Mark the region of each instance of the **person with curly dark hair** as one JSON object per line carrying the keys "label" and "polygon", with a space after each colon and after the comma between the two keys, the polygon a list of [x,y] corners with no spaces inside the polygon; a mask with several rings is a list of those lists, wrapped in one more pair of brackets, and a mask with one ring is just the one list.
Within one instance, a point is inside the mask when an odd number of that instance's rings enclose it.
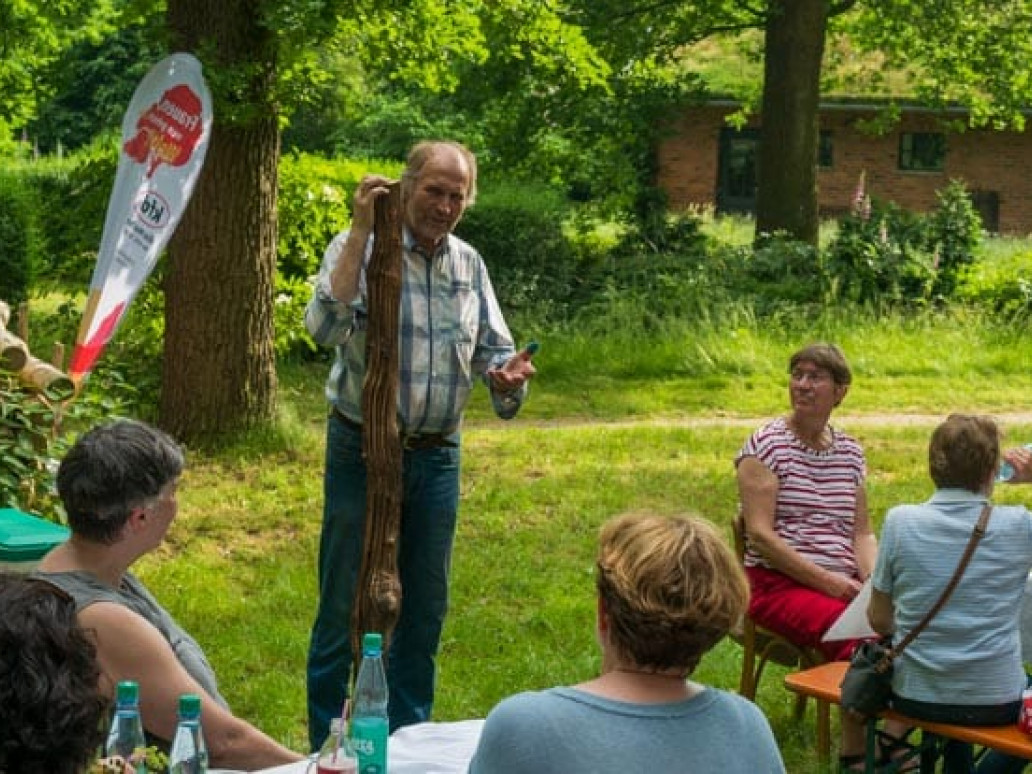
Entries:
{"label": "person with curly dark hair", "polygon": [[68,595],[46,583],[30,580],[26,576],[12,573],[0,573],[0,689],[0,772],[7,774],[80,774],[85,771],[101,743],[109,703],[99,688],[100,671],[93,643],[77,622],[75,604]]}
{"label": "person with curly dark hair", "polygon": [[715,527],[696,516],[668,517],[640,513],[621,516],[602,527],[597,565],[597,636],[601,651],[601,674],[578,685],[518,694],[502,701],[488,715],[469,769],[470,774],[581,773],[643,771],[660,774],[694,771],[728,774],[783,774],[785,768],[768,721],[754,704],[739,696],[689,680],[704,654],[716,645],[745,612],[749,589],[741,566]]}

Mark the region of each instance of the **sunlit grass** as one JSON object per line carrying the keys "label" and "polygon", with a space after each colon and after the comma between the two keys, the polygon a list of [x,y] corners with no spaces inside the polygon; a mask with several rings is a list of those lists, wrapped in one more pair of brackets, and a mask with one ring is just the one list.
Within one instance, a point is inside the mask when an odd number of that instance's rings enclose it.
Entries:
{"label": "sunlit grass", "polygon": [[[738,501],[731,459],[752,428],[787,409],[786,361],[790,353],[809,341],[826,340],[842,345],[854,368],[854,383],[833,421],[862,441],[868,453],[870,506],[876,526],[894,503],[921,501],[932,492],[926,471],[926,441],[936,419],[957,410],[1012,415],[1005,429],[1014,443],[1032,440],[1032,337],[1026,327],[996,322],[984,310],[956,309],[948,312],[794,311],[761,318],[744,301],[708,308],[692,319],[670,319],[641,299],[615,299],[605,315],[541,334],[537,376],[522,414],[508,423],[493,418],[484,388],[476,389],[465,427],[460,519],[454,559],[451,606],[441,652],[436,719],[480,718],[502,697],[515,691],[576,682],[596,673],[593,576],[596,534],[603,521],[624,510],[694,511],[728,530]],[[315,563],[321,516],[327,361],[280,367],[280,409],[274,427],[245,435],[216,454],[191,453],[180,494],[181,512],[164,547],[141,562],[140,574],[206,649],[234,710],[299,750],[305,747],[305,656],[316,599]],[[793,698],[779,685],[783,671],[770,667],[757,700],[770,718],[791,772],[817,771],[812,716],[802,725],[792,722]],[[740,650],[724,641],[703,661],[697,677],[728,691],[738,687]],[[997,500],[1023,502],[1023,487],[1000,487]],[[748,223],[715,223],[749,241]],[[994,260],[1027,261],[1002,249]]]}

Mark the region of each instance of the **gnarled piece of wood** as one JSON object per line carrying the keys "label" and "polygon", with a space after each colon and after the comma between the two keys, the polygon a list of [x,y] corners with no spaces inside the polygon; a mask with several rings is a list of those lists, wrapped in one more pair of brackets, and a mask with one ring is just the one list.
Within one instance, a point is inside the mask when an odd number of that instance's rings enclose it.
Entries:
{"label": "gnarled piece of wood", "polygon": [[401,609],[402,593],[397,563],[397,547],[400,528],[402,479],[402,451],[397,419],[397,404],[399,373],[399,315],[401,291],[402,225],[400,183],[390,185],[388,194],[377,198],[375,206],[374,243],[367,274],[368,316],[365,374],[362,399],[363,421],[363,452],[366,464],[366,514],[363,552],[353,609],[351,637],[353,653],[358,657],[363,632],[373,631],[383,633],[385,654]]}

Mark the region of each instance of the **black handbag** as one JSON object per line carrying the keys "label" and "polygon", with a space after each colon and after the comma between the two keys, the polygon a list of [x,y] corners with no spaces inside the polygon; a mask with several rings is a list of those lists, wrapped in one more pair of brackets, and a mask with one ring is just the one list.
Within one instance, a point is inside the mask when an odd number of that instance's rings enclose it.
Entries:
{"label": "black handbag", "polygon": [[920,622],[894,648],[888,647],[881,641],[863,641],[856,647],[851,657],[849,666],[840,685],[841,704],[844,709],[864,715],[875,715],[888,707],[890,700],[894,661],[942,608],[954,590],[965,570],[978,543],[984,535],[992,509],[991,504],[985,504],[956,570],[937,601]]}
{"label": "black handbag", "polygon": [[840,685],[841,705],[848,710],[865,715],[874,715],[888,707],[892,689],[893,664],[894,652],[881,641],[870,640],[859,643],[852,653],[849,666]]}

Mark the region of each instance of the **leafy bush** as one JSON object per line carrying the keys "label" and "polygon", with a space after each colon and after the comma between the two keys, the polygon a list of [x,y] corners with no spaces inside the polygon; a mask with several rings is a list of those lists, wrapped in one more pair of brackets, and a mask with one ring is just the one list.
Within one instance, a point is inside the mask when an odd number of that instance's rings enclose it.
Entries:
{"label": "leafy bush", "polygon": [[306,279],[286,277],[277,273],[274,301],[274,347],[277,360],[281,362],[294,359],[306,359],[319,354],[319,349],[305,327],[303,321],[305,308],[312,294],[312,285]]}
{"label": "leafy bush", "polygon": [[949,298],[955,293],[959,272],[974,263],[976,251],[981,241],[982,233],[981,218],[974,206],[965,185],[959,181],[952,181],[946,188],[937,193],[938,207],[929,219],[928,235],[934,246],[936,267],[937,271],[933,292],[943,298]]}
{"label": "leafy bush", "polygon": [[326,247],[335,235],[346,228],[350,221],[350,203],[354,190],[362,176],[372,171],[396,178],[401,172],[401,165],[395,162],[377,161],[354,161],[343,159],[328,159],[313,155],[295,153],[282,157],[279,168],[278,211],[278,242],[277,247],[279,271],[289,278],[306,278],[316,273]]}
{"label": "leafy bush", "polygon": [[63,283],[83,287],[88,285],[99,249],[108,204],[115,178],[118,158],[118,146],[114,135],[100,138],[71,156],[63,163],[37,166],[31,178],[39,193],[42,210],[48,213],[60,213],[60,217],[46,217],[42,222],[47,250],[45,269],[46,286],[54,287]]}
{"label": "leafy bush", "polygon": [[15,374],[0,369],[0,507],[10,507],[36,514],[56,522],[64,522],[64,512],[57,495],[54,479],[58,462],[67,450],[74,432],[115,416],[140,416],[133,402],[134,388],[121,379],[117,371],[97,372],[91,376],[86,388],[73,400],[62,403],[53,401],[23,386]]}
{"label": "leafy bush", "polygon": [[926,301],[930,297],[935,277],[931,240],[925,220],[922,216],[907,212],[893,203],[881,204],[875,203],[869,212],[864,210],[847,215],[840,221],[838,234],[829,246],[826,266],[833,293],[840,299],[863,304],[897,304],[903,302]]}
{"label": "leafy bush", "polygon": [[33,189],[25,184],[21,176],[5,174],[0,176],[0,298],[13,306],[27,299],[33,279],[44,251],[38,221],[39,206]]}
{"label": "leafy bush", "polygon": [[995,256],[993,260],[977,260],[959,271],[954,298],[971,304],[1009,322],[1024,323],[1032,316],[1032,279],[1028,278],[1032,263],[1032,251],[1019,249],[1002,256]]}
{"label": "leafy bush", "polygon": [[825,266],[825,255],[810,244],[794,240],[786,235],[777,234],[768,237],[755,247],[728,248],[741,254],[742,271],[736,275],[735,289],[753,299],[756,310],[761,314],[790,304],[809,305],[819,305],[825,301],[829,286],[829,281]]}
{"label": "leafy bush", "polygon": [[495,291],[503,308],[518,315],[535,315],[541,320],[562,313],[575,291],[578,280],[578,252],[565,234],[564,224],[571,214],[571,206],[561,191],[543,185],[492,184],[485,185],[474,206],[467,211],[456,230],[457,235],[469,242],[481,253],[488,267]]}

